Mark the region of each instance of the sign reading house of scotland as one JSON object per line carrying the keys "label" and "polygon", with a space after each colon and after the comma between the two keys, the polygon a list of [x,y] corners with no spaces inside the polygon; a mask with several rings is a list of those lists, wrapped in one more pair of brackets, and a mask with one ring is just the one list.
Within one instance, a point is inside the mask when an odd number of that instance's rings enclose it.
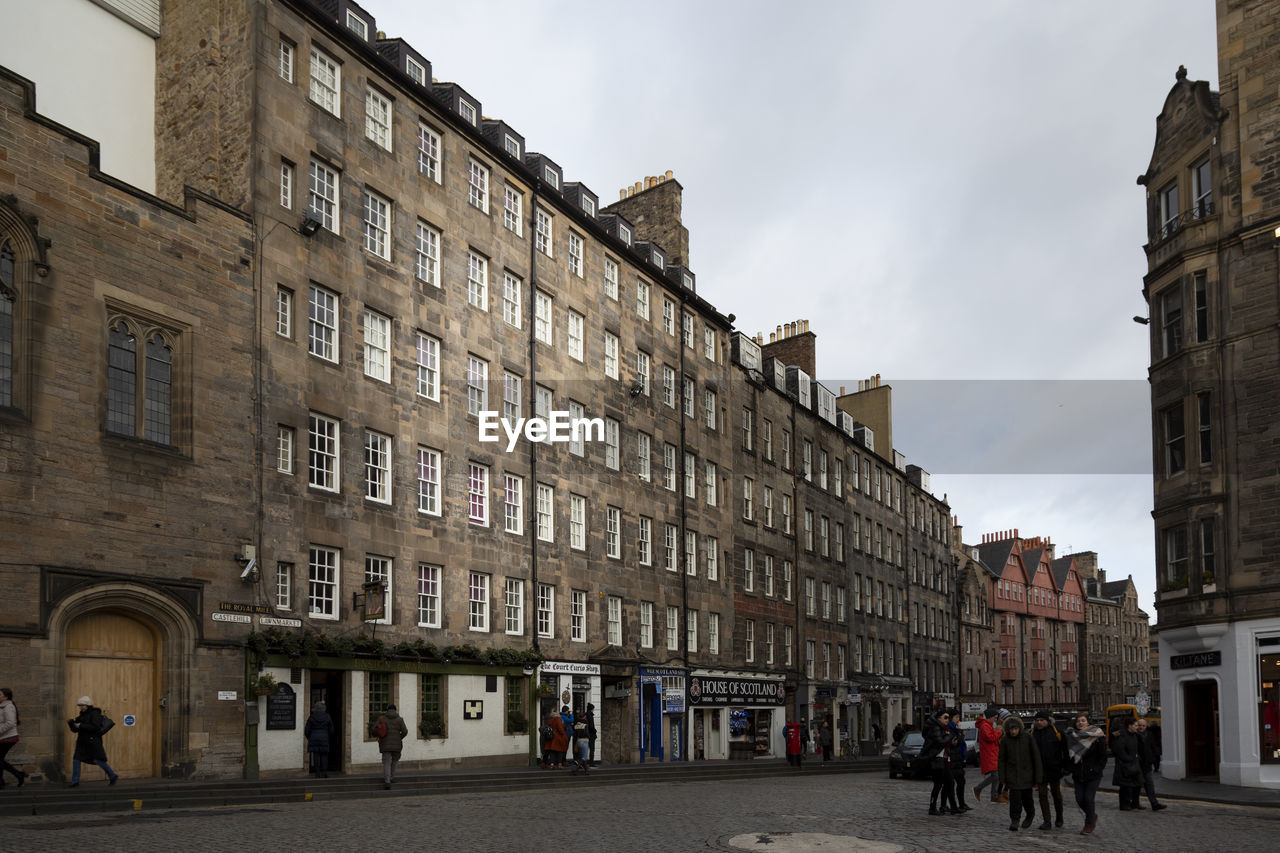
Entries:
{"label": "sign reading house of scotland", "polygon": [[698,676],[689,679],[688,695],[691,705],[783,705],[785,700],[785,692],[784,681],[778,680],[728,678],[713,678]]}
{"label": "sign reading house of scotland", "polygon": [[1200,653],[1170,656],[1170,670],[1188,669],[1222,665],[1222,654],[1220,650]]}
{"label": "sign reading house of scotland", "polygon": [[541,665],[542,672],[552,674],[583,675],[600,675],[601,669],[599,664],[575,662],[544,661]]}

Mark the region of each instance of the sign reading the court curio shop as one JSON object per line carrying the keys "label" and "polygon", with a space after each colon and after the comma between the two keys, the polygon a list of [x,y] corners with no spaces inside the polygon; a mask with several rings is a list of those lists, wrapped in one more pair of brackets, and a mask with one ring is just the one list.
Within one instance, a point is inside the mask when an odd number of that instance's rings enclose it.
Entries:
{"label": "sign reading the court curio shop", "polygon": [[1222,665],[1222,651],[1215,651],[1171,656],[1169,660],[1171,670],[1190,669]]}
{"label": "sign reading the court curio shop", "polygon": [[689,679],[687,694],[691,705],[783,705],[785,701],[785,689],[784,682],[779,680],[731,678],[719,678],[696,676]]}

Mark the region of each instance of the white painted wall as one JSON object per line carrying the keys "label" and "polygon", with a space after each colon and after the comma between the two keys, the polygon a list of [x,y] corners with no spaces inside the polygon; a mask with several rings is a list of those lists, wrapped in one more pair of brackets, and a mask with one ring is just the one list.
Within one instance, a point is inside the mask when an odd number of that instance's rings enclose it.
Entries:
{"label": "white painted wall", "polygon": [[100,143],[100,165],[103,171],[149,192],[155,191],[155,44],[151,36],[88,0],[0,0],[0,21],[4,22],[5,37],[0,43],[0,64],[36,82],[36,111]]}
{"label": "white painted wall", "polygon": [[[497,692],[486,693],[486,676],[448,675],[445,689],[447,706],[447,737],[442,739],[422,739],[417,732],[419,717],[419,686],[417,675],[401,673],[397,679],[397,709],[410,730],[400,757],[402,762],[463,758],[500,755],[516,758],[528,755],[528,734],[510,735],[505,733],[504,678],[499,675]],[[350,684],[351,720],[360,722],[348,732],[352,764],[359,773],[361,765],[381,765],[381,757],[376,740],[365,741],[363,723],[366,718],[365,699],[365,672],[353,671]],[[469,700],[483,700],[483,718],[479,720],[464,719],[464,703]]]}
{"label": "white painted wall", "polygon": [[[310,709],[306,707],[305,697],[307,693],[303,684],[291,685],[297,695],[294,730],[266,730],[266,699],[259,699],[258,758],[260,770],[306,770],[306,748],[303,730],[306,717]],[[290,668],[268,667],[263,671],[270,674],[279,682],[289,683]]]}

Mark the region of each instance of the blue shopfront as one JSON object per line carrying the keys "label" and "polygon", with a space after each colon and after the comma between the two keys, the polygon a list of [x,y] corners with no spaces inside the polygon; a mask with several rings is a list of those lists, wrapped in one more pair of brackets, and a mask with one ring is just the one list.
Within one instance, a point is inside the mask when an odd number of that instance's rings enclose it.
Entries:
{"label": "blue shopfront", "polygon": [[686,670],[673,667],[640,667],[638,674],[639,697],[637,726],[640,761],[679,761],[685,759],[684,740],[684,723]]}

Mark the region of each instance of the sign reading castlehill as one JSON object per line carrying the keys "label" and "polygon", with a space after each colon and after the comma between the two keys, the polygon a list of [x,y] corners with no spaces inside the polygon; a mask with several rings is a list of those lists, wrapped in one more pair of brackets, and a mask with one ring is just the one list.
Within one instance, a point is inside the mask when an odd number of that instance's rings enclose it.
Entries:
{"label": "sign reading castlehill", "polygon": [[696,676],[689,678],[687,695],[692,706],[706,705],[781,705],[785,704],[785,686],[782,680],[731,678],[717,678],[701,676]]}

